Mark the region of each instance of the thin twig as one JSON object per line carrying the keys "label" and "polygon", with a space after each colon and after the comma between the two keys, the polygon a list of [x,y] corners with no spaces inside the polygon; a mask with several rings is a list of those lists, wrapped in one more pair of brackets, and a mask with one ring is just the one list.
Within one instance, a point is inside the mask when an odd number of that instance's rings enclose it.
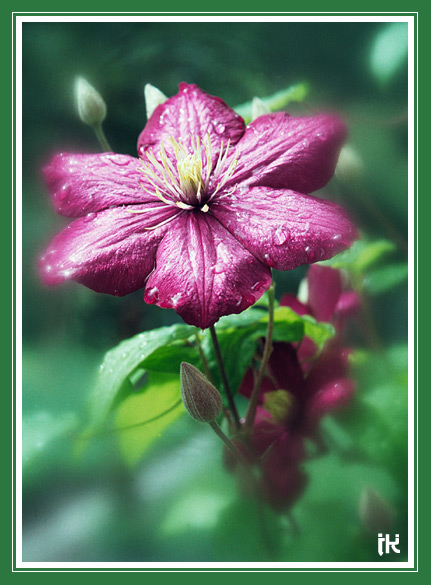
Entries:
{"label": "thin twig", "polygon": [[275,285],[273,282],[271,286],[268,290],[268,297],[269,301],[268,310],[269,315],[267,333],[263,353],[262,359],[257,377],[255,381],[244,425],[245,429],[249,430],[253,425],[258,404],[259,394],[260,387],[272,352],[272,341],[274,322],[274,304],[275,296],[274,291]]}
{"label": "thin twig", "polygon": [[241,425],[238,412],[234,400],[233,395],[227,376],[216,332],[213,324],[210,328],[211,337],[213,345],[216,358],[219,368],[226,395],[227,396],[231,411],[235,421],[235,425],[237,429],[241,429]]}

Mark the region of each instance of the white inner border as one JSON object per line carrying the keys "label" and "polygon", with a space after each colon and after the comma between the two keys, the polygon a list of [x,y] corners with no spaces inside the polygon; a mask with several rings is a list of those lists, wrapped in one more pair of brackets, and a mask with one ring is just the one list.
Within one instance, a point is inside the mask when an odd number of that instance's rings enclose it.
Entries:
{"label": "white inner border", "polygon": [[[390,569],[394,571],[414,568],[414,544],[417,536],[414,532],[414,466],[415,462],[414,443],[415,414],[414,409],[414,302],[415,298],[414,255],[414,179],[415,175],[414,156],[414,109],[415,105],[414,62],[414,16],[377,16],[331,16],[329,12],[321,16],[295,16],[295,14],[271,16],[250,16],[245,15],[219,16],[187,16],[187,12],[176,16],[161,16],[150,13],[140,16],[113,15],[109,16],[50,16],[38,12],[31,16],[20,16],[16,12],[16,33],[14,27],[12,13],[12,42],[16,57],[16,95],[12,96],[15,108],[16,130],[15,156],[16,160],[16,175],[11,177],[16,189],[16,224],[14,228],[16,252],[16,337],[15,341],[16,361],[16,411],[12,423],[13,432],[16,432],[16,483],[15,487],[16,517],[15,550],[16,554],[16,568],[21,569],[59,569],[84,570],[89,568],[104,571],[112,569],[146,570],[151,569],[195,569],[206,570],[241,569],[251,571],[255,569],[278,569],[282,571],[297,569],[322,570],[335,569],[350,570]],[[22,132],[22,23],[27,22],[238,22],[257,22],[408,22],[408,171],[409,175],[408,184],[409,277],[408,294],[409,394],[409,465],[408,469],[409,485],[409,546],[407,562],[381,562],[359,563],[335,562],[285,562],[263,563],[245,562],[213,563],[194,562],[180,563],[157,563],[153,562],[137,563],[106,563],[22,562],[22,469],[21,465],[22,455],[21,427],[22,413]]]}

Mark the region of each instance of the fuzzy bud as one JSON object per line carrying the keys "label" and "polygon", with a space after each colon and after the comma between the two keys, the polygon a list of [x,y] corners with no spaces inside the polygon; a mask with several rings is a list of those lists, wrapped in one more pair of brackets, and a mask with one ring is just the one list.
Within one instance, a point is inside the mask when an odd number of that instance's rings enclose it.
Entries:
{"label": "fuzzy bud", "polygon": [[189,414],[196,420],[202,422],[213,422],[219,415],[222,408],[222,400],[218,391],[197,368],[190,364],[182,362],[180,370],[181,390],[182,399],[185,407]]}
{"label": "fuzzy bud", "polygon": [[335,176],[343,182],[348,183],[356,179],[361,175],[363,168],[363,162],[358,152],[350,145],[346,143],[341,150],[335,171]]}
{"label": "fuzzy bud", "polygon": [[77,78],[75,84],[75,88],[77,103],[77,107],[80,119],[86,124],[92,127],[98,126],[102,123],[106,116],[107,110],[105,102],[99,92],[83,78]]}

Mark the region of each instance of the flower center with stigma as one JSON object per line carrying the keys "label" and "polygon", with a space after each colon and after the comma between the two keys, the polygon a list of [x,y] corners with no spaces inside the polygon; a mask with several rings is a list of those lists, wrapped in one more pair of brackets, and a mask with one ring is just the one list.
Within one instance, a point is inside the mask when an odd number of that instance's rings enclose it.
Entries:
{"label": "flower center with stigma", "polygon": [[[145,152],[145,156],[141,160],[141,170],[152,188],[141,183],[143,189],[167,205],[176,206],[183,210],[194,210],[198,209],[204,213],[209,211],[209,204],[211,200],[221,189],[232,175],[237,165],[236,156],[227,166],[226,162],[230,145],[229,140],[224,148],[223,140],[220,145],[220,150],[214,166],[212,158],[213,153],[209,132],[204,142],[191,133],[190,148],[170,137],[169,142],[170,148],[170,155],[162,142],[157,157],[151,149]],[[132,211],[138,213],[145,211]]]}

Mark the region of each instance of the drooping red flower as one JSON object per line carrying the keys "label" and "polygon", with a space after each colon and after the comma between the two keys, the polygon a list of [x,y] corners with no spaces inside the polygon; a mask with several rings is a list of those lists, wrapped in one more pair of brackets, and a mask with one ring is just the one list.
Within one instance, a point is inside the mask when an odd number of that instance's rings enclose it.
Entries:
{"label": "drooping red flower", "polygon": [[53,240],[40,262],[42,278],[49,286],[71,278],[96,291],[121,296],[145,287],[145,301],[176,310],[186,322],[204,328],[213,324],[223,315],[241,312],[255,302],[271,284],[271,268],[290,270],[300,265],[329,258],[349,246],[356,237],[356,230],[339,206],[307,194],[324,186],[332,176],[345,133],[345,126],[335,116],[293,117],[283,112],[261,116],[246,127],[242,119],[219,98],[210,96],[196,86],[182,83],[178,94],[156,108],[138,139],[139,158],[112,153],[92,154],[58,154],[44,172],[57,212],[76,219]]}

